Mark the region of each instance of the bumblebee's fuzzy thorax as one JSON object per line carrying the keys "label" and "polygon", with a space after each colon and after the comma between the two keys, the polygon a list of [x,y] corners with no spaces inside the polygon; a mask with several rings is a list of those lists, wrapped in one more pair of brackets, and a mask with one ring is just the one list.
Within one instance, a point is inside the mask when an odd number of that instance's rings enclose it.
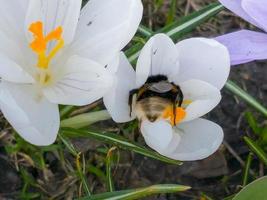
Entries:
{"label": "bumblebee's fuzzy thorax", "polygon": [[130,92],[129,103],[131,110],[130,114],[134,113],[139,121],[148,120],[151,122],[154,122],[161,118],[168,120],[173,125],[175,125],[182,120],[185,116],[185,111],[181,107],[183,100],[183,94],[179,86],[175,85],[175,84],[168,81],[167,77],[162,75],[155,76],[149,77],[145,84],[141,87]]}

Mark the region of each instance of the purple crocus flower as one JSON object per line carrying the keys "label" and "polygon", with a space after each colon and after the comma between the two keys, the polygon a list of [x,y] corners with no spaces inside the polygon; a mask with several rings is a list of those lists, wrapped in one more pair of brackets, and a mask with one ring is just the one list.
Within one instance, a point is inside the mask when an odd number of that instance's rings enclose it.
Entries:
{"label": "purple crocus flower", "polygon": [[242,30],[224,35],[217,37],[216,40],[225,45],[228,49],[230,53],[231,57],[231,61],[232,65],[236,65],[256,60],[260,60],[267,59],[267,0],[219,0],[224,6],[247,21],[251,23],[266,32],[264,33],[247,30]]}

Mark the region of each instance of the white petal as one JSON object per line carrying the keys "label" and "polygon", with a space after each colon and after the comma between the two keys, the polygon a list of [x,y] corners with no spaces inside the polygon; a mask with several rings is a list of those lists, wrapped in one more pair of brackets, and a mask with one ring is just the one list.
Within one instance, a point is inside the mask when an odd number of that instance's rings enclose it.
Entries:
{"label": "white petal", "polygon": [[150,39],[142,50],[139,57],[137,64],[136,73],[137,81],[137,86],[141,87],[146,81],[149,76],[160,75],[166,75],[170,81],[175,80],[172,78],[176,77],[179,72],[179,67],[178,52],[176,47],[172,40],[168,36],[164,34],[157,34]]}
{"label": "white petal", "polygon": [[78,21],[80,14],[81,4],[82,0],[29,0],[29,6],[26,18],[26,22],[25,27],[26,31],[31,39],[31,34],[28,30],[29,26],[33,23],[40,21],[44,23],[44,31],[46,35],[61,25],[63,29],[63,37],[65,44],[69,44],[73,39],[75,34]]}
{"label": "white petal", "polygon": [[34,81],[34,80],[23,68],[13,61],[7,57],[0,54],[0,77],[4,80],[16,83],[33,83]]}
{"label": "white petal", "polygon": [[29,85],[15,84],[4,82],[2,82],[0,86],[0,106],[1,110],[6,118],[14,128],[24,139],[33,144],[43,146],[52,144],[56,139],[59,128],[60,121],[59,116],[58,105],[49,103],[46,99],[38,95],[37,91],[33,89],[33,87]]}
{"label": "white petal", "polygon": [[204,119],[197,119],[190,122],[180,124],[178,127],[174,129],[174,134],[178,134],[181,140],[177,148],[171,153],[164,155],[174,159],[184,161],[189,161],[200,160],[206,158],[214,153],[218,149],[221,144],[223,140],[223,131],[221,127],[215,123]]}
{"label": "white petal", "polygon": [[130,116],[130,108],[128,104],[130,91],[135,88],[135,72],[126,57],[122,52],[120,56],[120,61],[118,69],[115,75],[116,75],[116,79],[114,82],[113,86],[110,90],[104,97],[104,103],[108,111],[111,115],[114,121],[118,123],[123,123],[129,121],[130,121],[134,118]]}
{"label": "white petal", "polygon": [[109,71],[99,64],[91,60],[82,58],[78,56],[73,56],[67,61],[66,66],[61,67],[61,70],[57,77],[56,83],[51,86],[44,89],[44,93],[48,99],[52,102],[59,104],[70,105],[75,105],[80,106],[89,104],[103,97],[107,93],[108,89],[112,86],[113,78],[109,72]]}
{"label": "white petal", "polygon": [[32,83],[33,81],[32,77],[25,71],[26,67],[27,66],[25,61],[26,61],[25,57],[27,57],[25,53],[25,49],[22,50],[17,42],[8,37],[7,36],[4,32],[0,31],[0,77],[5,80],[18,83]]}
{"label": "white petal", "polygon": [[190,80],[180,84],[180,87],[182,91],[184,96],[184,100],[189,101],[187,100],[192,101],[186,108],[186,116],[184,120],[182,121],[189,121],[200,117],[211,111],[212,109],[218,105],[221,99],[221,95],[219,90],[217,88],[206,82],[198,80]]}
{"label": "white petal", "polygon": [[147,121],[143,121],[141,125],[141,132],[143,135],[147,144],[148,145],[153,149],[160,153],[166,149],[170,143],[172,139],[173,135],[172,130],[172,126],[167,122],[163,120],[155,121],[157,122],[152,123],[146,120]]}
{"label": "white petal", "polygon": [[9,36],[5,34],[5,33],[0,30],[0,55],[4,55],[8,57],[8,58],[21,65],[25,65],[25,61],[24,63],[25,57],[24,59],[25,53],[24,55],[25,49],[21,49],[18,43]]}
{"label": "white petal", "polygon": [[228,51],[223,45],[216,41],[212,39],[198,38],[194,38],[190,39],[184,40],[176,44],[179,52],[180,68],[180,73],[177,79],[180,83],[181,82],[192,79],[198,79],[202,80],[211,84],[219,89],[223,87],[226,82],[229,75],[230,69],[230,59]]}
{"label": "white petal", "polygon": [[105,65],[109,63],[115,56],[119,51],[123,49],[126,45],[132,38],[136,32],[142,17],[143,9],[142,5],[141,0],[90,0],[87,4],[82,10],[81,16],[78,24],[77,33],[75,39],[75,43],[73,47],[72,47],[76,54],[83,56],[101,63]]}
{"label": "white petal", "polygon": [[14,40],[19,41],[23,38],[24,38],[24,22],[27,10],[29,0],[1,0],[0,3],[0,26],[1,31],[7,35]]}

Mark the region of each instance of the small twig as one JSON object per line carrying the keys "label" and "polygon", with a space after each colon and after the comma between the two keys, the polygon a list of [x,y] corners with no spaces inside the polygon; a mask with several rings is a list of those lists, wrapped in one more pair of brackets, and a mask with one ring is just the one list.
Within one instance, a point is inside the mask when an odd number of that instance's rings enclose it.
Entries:
{"label": "small twig", "polygon": [[[244,161],[236,152],[230,145],[227,141],[224,141],[223,143],[224,145],[227,149],[233,156],[241,165],[243,167],[245,167],[245,163]],[[256,176],[256,173],[252,170],[250,168],[249,172],[252,176]]]}

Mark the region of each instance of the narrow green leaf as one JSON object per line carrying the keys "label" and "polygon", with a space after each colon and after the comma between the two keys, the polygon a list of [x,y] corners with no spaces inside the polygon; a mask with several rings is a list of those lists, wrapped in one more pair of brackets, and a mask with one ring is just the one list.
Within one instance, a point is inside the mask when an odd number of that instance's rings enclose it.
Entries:
{"label": "narrow green leaf", "polygon": [[180,38],[186,34],[190,32],[198,26],[217,14],[225,8],[219,3],[213,3],[203,8],[198,11],[194,12],[193,13],[182,18],[178,21],[171,24],[165,27],[159,31],[158,32],[166,33],[169,36],[174,40],[176,40]]}
{"label": "narrow green leaf", "polygon": [[263,149],[255,142],[249,138],[248,137],[244,137],[244,139],[246,143],[253,153],[255,153],[263,163],[267,166],[267,156]]}
{"label": "narrow green leaf", "polygon": [[60,118],[63,119],[64,118],[69,114],[75,109],[75,106],[64,106],[60,111]]}
{"label": "narrow green leaf", "polygon": [[106,170],[107,182],[108,190],[111,192],[115,191],[114,190],[114,185],[113,181],[111,168],[112,162],[112,154],[114,150],[115,152],[116,148],[117,147],[113,147],[110,149],[109,150],[107,154],[106,161]]}
{"label": "narrow green leaf", "polygon": [[86,127],[97,122],[107,120],[111,118],[111,117],[107,111],[105,110],[101,110],[103,111],[92,112],[79,115],[76,116],[71,118],[66,119],[61,121],[61,127],[63,128],[67,127],[74,128],[81,128]]}
{"label": "narrow green leaf", "polygon": [[243,181],[243,186],[246,186],[248,182],[249,174],[249,172],[251,165],[253,157],[253,154],[250,152],[247,157],[247,159],[245,165],[243,176],[243,180],[242,183]]}
{"label": "narrow green leaf", "polygon": [[138,27],[138,32],[142,35],[146,37],[150,37],[153,35],[153,31],[152,33],[151,30],[145,26],[141,25]]}
{"label": "narrow green leaf", "polygon": [[177,0],[171,0],[171,7],[168,13],[167,20],[166,24],[170,24],[171,23],[175,20],[176,12]]}
{"label": "narrow green leaf", "polygon": [[100,133],[92,131],[86,130],[80,130],[69,128],[65,128],[60,131],[64,136],[70,137],[92,138],[102,142],[116,146],[117,146],[123,149],[132,151],[145,156],[165,162],[171,164],[180,165],[183,164],[179,161],[174,160],[161,155],[153,151],[147,149],[116,134],[110,133]]}
{"label": "narrow green leaf", "polygon": [[234,200],[266,200],[267,198],[267,189],[266,191],[267,185],[267,177],[263,177],[251,183],[241,190],[233,199]]}
{"label": "narrow green leaf", "polygon": [[94,174],[100,179],[102,180],[100,181],[106,182],[106,176],[103,171],[99,168],[89,163],[88,165],[87,163],[87,169],[89,173]]}
{"label": "narrow green leaf", "polygon": [[253,132],[254,133],[258,135],[261,133],[261,129],[258,124],[258,123],[255,118],[252,114],[251,112],[247,112],[246,111],[245,116],[248,122],[250,127],[252,128]]}
{"label": "narrow green leaf", "polygon": [[243,90],[233,82],[232,81],[228,81],[225,86],[227,89],[239,97],[244,100],[250,105],[256,109],[260,112],[266,117],[267,117],[267,109],[263,106],[254,98],[246,92]]}
{"label": "narrow green leaf", "polygon": [[[84,191],[86,192],[87,196],[91,196],[91,194],[88,183],[87,184],[87,180],[85,174],[84,174],[80,163],[80,159],[81,153],[78,153],[78,154],[76,158],[76,164],[77,170],[77,174],[81,181]],[[84,158],[83,159],[84,161]]]}
{"label": "narrow green leaf", "polygon": [[190,189],[190,187],[186,186],[170,184],[165,184],[167,185],[156,185],[148,187],[135,189],[120,191],[106,193],[95,195],[89,196],[91,197],[86,197],[79,200],[104,200],[102,199],[109,200],[131,200],[140,199],[149,196],[157,194],[173,193],[182,192]]}
{"label": "narrow green leaf", "polygon": [[58,134],[59,139],[62,141],[62,142],[67,148],[72,155],[76,157],[78,154],[78,153],[70,141],[60,134]]}
{"label": "narrow green leaf", "polygon": [[[202,23],[206,21],[210,18],[214,16],[222,10],[223,10],[223,6],[218,3],[214,3],[207,6],[205,7],[200,10],[180,19],[180,20],[177,21],[163,28],[156,32],[157,33],[165,33],[175,40],[179,39],[181,37],[195,28]],[[144,45],[145,44],[138,43],[126,51],[125,52],[130,62],[133,63],[135,62],[139,55],[140,51]],[[146,34],[147,40],[153,35],[153,32],[148,29],[145,30],[147,31],[142,31],[143,34]]]}

